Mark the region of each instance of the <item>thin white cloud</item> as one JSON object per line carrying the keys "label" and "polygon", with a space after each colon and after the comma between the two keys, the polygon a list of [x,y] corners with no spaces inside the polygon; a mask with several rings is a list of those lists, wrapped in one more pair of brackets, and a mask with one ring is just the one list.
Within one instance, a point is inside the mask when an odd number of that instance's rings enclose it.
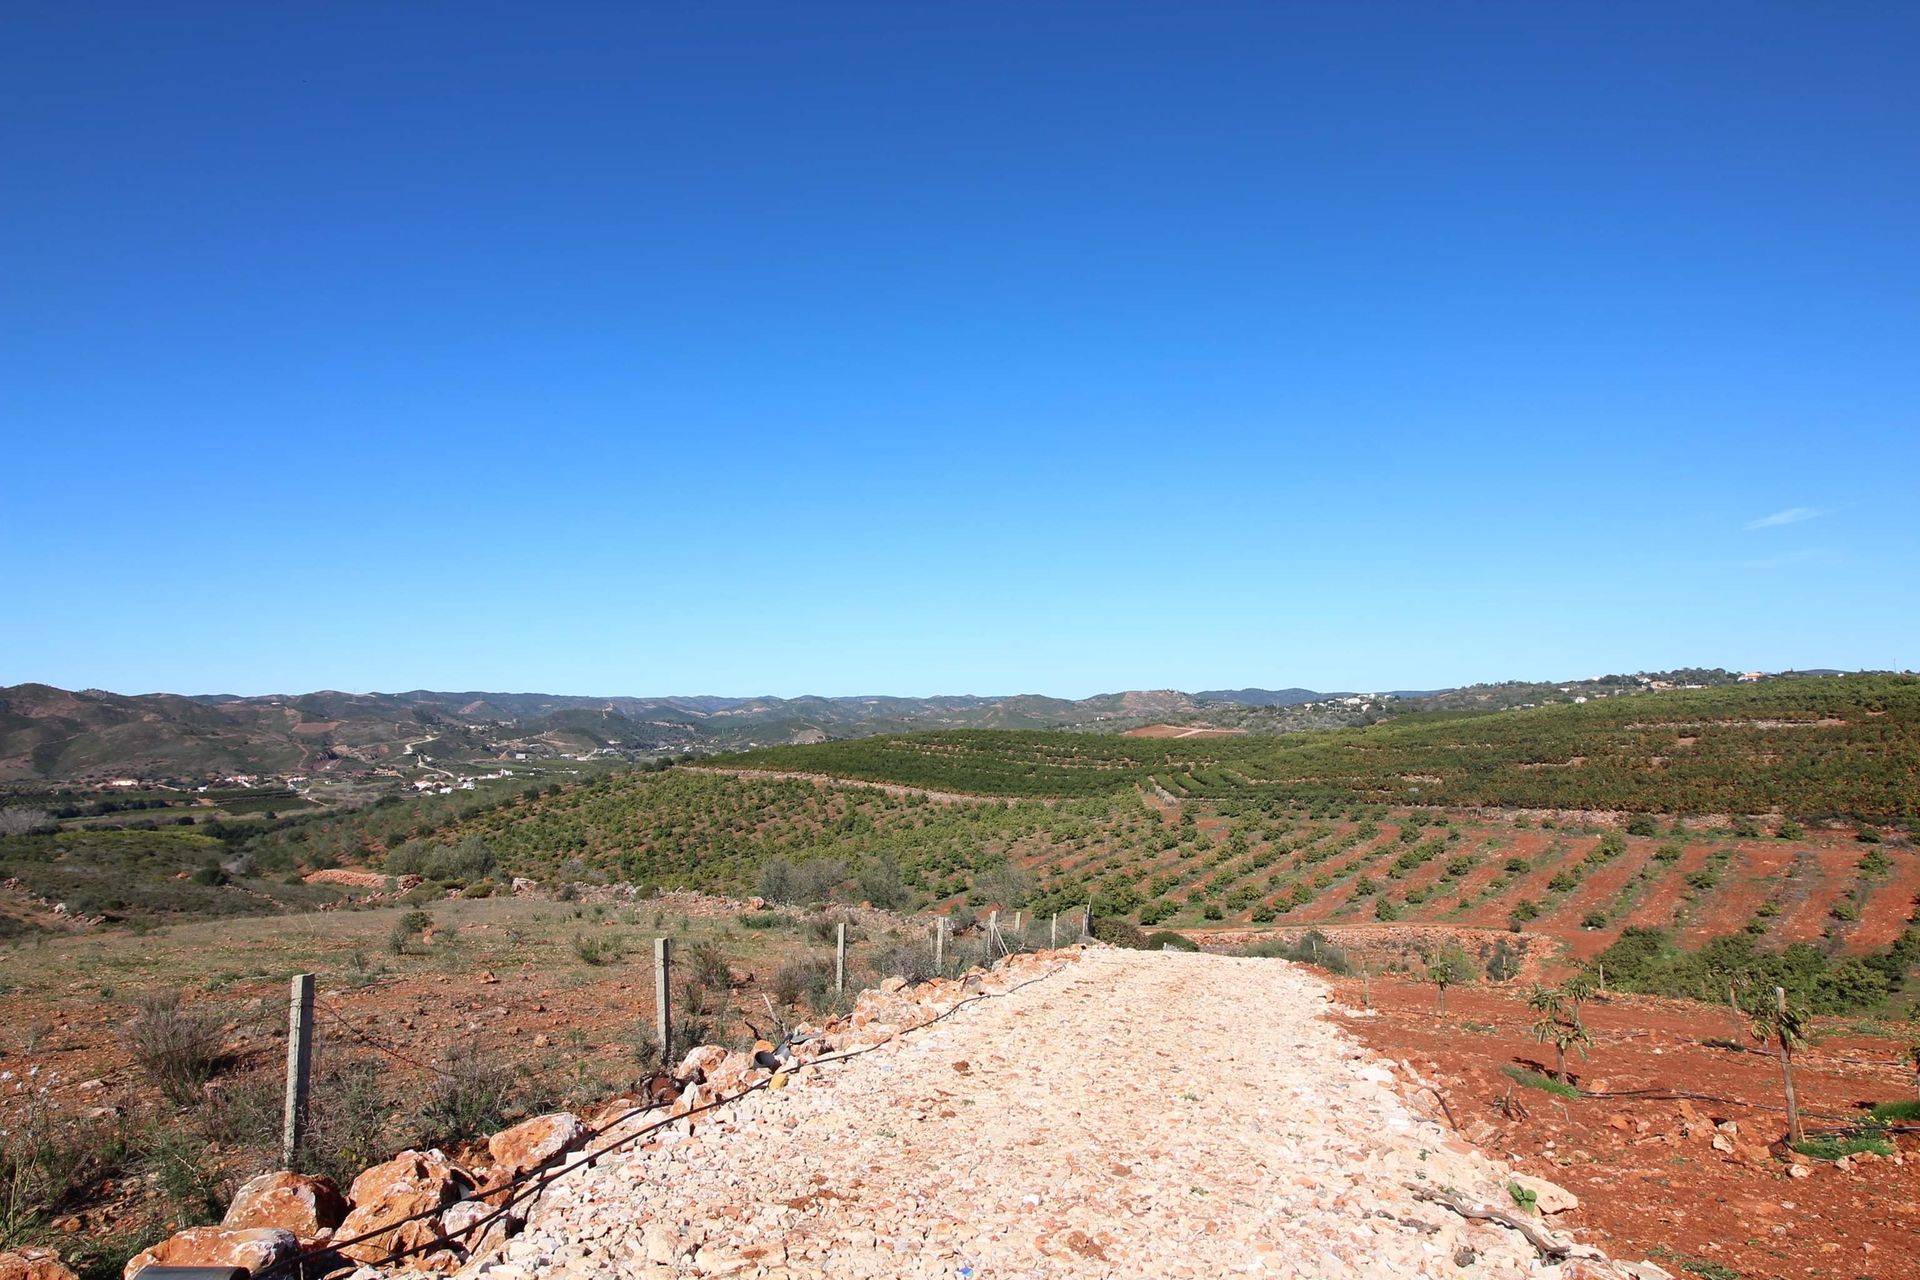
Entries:
{"label": "thin white cloud", "polygon": [[1744,527],[1748,532],[1756,530],[1798,523],[1812,519],[1821,514],[1818,510],[1804,507],[1791,507],[1769,515],[1747,522]]}

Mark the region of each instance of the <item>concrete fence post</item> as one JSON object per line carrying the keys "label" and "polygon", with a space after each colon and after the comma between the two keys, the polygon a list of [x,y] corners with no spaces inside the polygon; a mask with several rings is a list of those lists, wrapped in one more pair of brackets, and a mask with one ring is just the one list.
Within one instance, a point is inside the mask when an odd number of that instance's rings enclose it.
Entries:
{"label": "concrete fence post", "polygon": [[309,1102],[315,986],[314,974],[297,974],[291,979],[286,1086],[281,1147],[282,1168],[291,1168],[305,1142]]}
{"label": "concrete fence post", "polygon": [[656,1007],[656,1034],[659,1041],[662,1066],[670,1070],[674,1065],[671,1058],[672,1042],[672,1024],[670,996],[671,941],[664,936],[655,939],[654,950],[655,967],[654,984]]}
{"label": "concrete fence post", "polygon": [[846,924],[843,920],[837,926],[835,978],[835,991],[844,991],[846,975]]}

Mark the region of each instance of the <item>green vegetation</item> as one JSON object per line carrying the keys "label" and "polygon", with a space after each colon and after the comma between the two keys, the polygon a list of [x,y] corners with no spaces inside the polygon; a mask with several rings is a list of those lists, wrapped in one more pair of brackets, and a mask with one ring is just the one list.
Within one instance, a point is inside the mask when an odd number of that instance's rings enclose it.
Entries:
{"label": "green vegetation", "polygon": [[1502,1074],[1522,1086],[1543,1091],[1568,1099],[1576,1099],[1582,1096],[1579,1089],[1560,1080],[1553,1079],[1534,1071],[1514,1065],[1501,1066]]}
{"label": "green vegetation", "polygon": [[[1908,764],[1920,755],[1920,677],[1867,676],[1762,682],[1479,715],[1414,714],[1366,728],[1264,737],[1189,739],[1127,739],[1045,732],[959,731],[873,737],[818,746],[769,748],[725,759],[741,767],[802,771],[992,796],[1086,796],[1108,794],[1154,779],[1174,794],[1403,803],[1414,793],[1426,805],[1628,810],[1647,813],[1744,814],[1783,811],[1797,816],[1909,822],[1920,819],[1920,796]],[[1410,787],[1409,774],[1428,779]]]}
{"label": "green vegetation", "polygon": [[1777,951],[1761,949],[1752,935],[1743,933],[1716,939],[1697,950],[1680,950],[1663,930],[1630,927],[1595,959],[1605,969],[1609,986],[1618,990],[1723,1002],[1729,983],[1743,990],[1767,992],[1778,986],[1815,1014],[1841,1014],[1872,1008],[1884,1002],[1889,993],[1901,988],[1914,965],[1920,963],[1920,926],[1909,925],[1901,938],[1888,947],[1862,956],[1834,957],[1808,942],[1795,942]]}
{"label": "green vegetation", "polygon": [[1885,1136],[1871,1133],[1812,1137],[1792,1144],[1794,1150],[1815,1159],[1836,1160],[1846,1156],[1868,1154],[1884,1157],[1894,1155],[1894,1146]]}

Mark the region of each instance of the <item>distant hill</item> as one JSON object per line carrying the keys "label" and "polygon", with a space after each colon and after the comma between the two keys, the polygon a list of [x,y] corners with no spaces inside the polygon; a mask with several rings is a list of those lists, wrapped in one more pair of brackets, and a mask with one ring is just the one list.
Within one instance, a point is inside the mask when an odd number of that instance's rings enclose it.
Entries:
{"label": "distant hill", "polygon": [[1223,702],[1251,706],[1288,707],[1321,700],[1330,697],[1347,696],[1342,694],[1321,693],[1308,689],[1296,687],[1278,690],[1254,688],[1202,691],[1193,696],[1203,702]]}
{"label": "distant hill", "polygon": [[1705,668],[1555,683],[1517,682],[1364,696],[1290,688],[1203,691],[1133,690],[1068,700],[1033,693],[1007,696],[604,697],[479,691],[315,692],[296,695],[132,695],[29,684],[0,688],[0,783],[100,784],[124,778],[187,784],[240,775],[369,775],[379,769],[408,775],[496,761],[589,756],[620,761],[948,729],[1055,730],[1118,733],[1152,724],[1239,730],[1261,735],[1366,725],[1425,711],[1493,711],[1736,682],[1732,672]]}

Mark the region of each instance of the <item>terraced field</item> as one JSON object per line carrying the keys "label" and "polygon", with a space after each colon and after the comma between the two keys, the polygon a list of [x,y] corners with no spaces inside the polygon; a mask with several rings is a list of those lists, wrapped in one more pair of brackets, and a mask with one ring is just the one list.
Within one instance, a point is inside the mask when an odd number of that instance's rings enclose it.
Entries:
{"label": "terraced field", "polygon": [[[349,861],[434,866],[433,848],[468,851],[453,860],[551,881],[604,879],[808,900],[824,895],[955,912],[998,909],[1044,916],[1092,903],[1097,916],[1152,927],[1208,929],[1399,923],[1524,930],[1562,940],[1577,959],[1595,956],[1633,930],[1656,930],[1684,948],[1728,939],[1813,963],[1919,943],[1920,859],[1912,844],[1920,752],[1920,680],[1846,677],[1633,698],[1619,706],[1564,706],[1268,739],[1142,739],[977,731],[869,739],[722,757],[701,768],[625,775],[515,797],[439,823],[422,822],[400,849],[325,822],[286,831],[278,853],[304,864],[301,842]],[[1896,983],[1907,960],[1888,958],[1884,969]]]}

